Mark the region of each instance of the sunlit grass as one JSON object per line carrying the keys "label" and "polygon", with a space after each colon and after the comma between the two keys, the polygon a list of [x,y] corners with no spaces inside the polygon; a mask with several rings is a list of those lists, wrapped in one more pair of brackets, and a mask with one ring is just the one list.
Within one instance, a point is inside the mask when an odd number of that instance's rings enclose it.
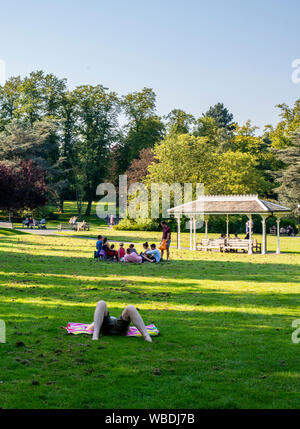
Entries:
{"label": "sunlit grass", "polygon": [[[0,232],[0,319],[5,320],[7,329],[7,344],[0,344],[1,373],[0,378],[0,407],[5,408],[205,408],[299,408],[300,378],[299,344],[291,343],[292,321],[300,318],[299,296],[300,288],[300,238],[283,238],[281,242],[282,254],[259,255],[204,253],[173,249],[171,263],[132,265],[96,262],[92,257],[96,240],[70,237],[66,234],[52,237]],[[104,337],[98,342],[92,342],[90,338],[68,336],[60,328],[70,321],[88,322],[92,320],[95,302],[105,298],[113,315],[118,316],[125,305],[136,304],[147,323],[155,322],[162,334],[150,345],[137,338]],[[103,229],[110,238],[141,243],[145,240],[159,242],[160,233],[115,231]],[[270,250],[276,250],[276,238],[270,237],[267,242]],[[162,375],[154,375],[154,368],[160,368]],[[188,245],[189,235],[185,234],[184,241]],[[16,346],[21,340],[25,346]],[[40,384],[32,385],[33,379]]]}

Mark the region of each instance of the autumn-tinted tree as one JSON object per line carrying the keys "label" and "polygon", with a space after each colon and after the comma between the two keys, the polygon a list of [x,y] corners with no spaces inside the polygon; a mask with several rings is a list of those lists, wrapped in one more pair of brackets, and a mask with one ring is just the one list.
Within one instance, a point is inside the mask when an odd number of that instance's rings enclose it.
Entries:
{"label": "autumn-tinted tree", "polygon": [[0,209],[8,212],[9,213],[13,211],[21,211],[26,209],[31,210],[46,204],[48,200],[48,190],[44,178],[44,172],[39,168],[35,166],[32,160],[25,162],[24,160],[19,168],[9,167],[2,163],[0,163]]}
{"label": "autumn-tinted tree", "polygon": [[139,155],[139,157],[131,162],[130,166],[126,172],[128,184],[136,183],[137,182],[142,182],[145,177],[147,176],[148,172],[148,168],[155,160],[153,151],[150,147],[146,149],[142,149]]}

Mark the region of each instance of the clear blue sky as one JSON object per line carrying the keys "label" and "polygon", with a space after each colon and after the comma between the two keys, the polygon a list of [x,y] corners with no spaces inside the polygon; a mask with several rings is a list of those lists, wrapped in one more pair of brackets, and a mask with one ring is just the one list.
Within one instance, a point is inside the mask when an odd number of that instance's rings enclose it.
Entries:
{"label": "clear blue sky", "polygon": [[1,2],[0,39],[0,59],[6,60],[8,76],[25,75],[34,70],[40,69],[67,78],[70,88],[82,84],[102,84],[122,94],[141,89],[145,86],[153,88],[157,95],[158,113],[164,115],[174,108],[181,108],[194,115],[199,116],[215,103],[222,102],[231,110],[237,121],[243,122],[250,118],[258,127],[268,123],[275,124],[278,119],[278,112],[274,105],[285,101],[291,106],[300,96],[300,84],[293,84],[291,80],[291,62],[296,58],[300,58],[300,0],[151,0],[13,0]]}

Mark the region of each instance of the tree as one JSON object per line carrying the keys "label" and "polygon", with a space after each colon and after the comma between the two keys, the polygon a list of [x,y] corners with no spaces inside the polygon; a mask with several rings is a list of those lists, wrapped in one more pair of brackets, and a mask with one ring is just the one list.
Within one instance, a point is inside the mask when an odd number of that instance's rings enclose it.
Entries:
{"label": "tree", "polygon": [[151,164],[148,168],[150,174],[146,177],[148,185],[152,182],[160,183],[165,182],[169,184],[176,183],[203,183],[205,187],[205,194],[222,194],[258,193],[263,194],[269,190],[269,184],[264,178],[263,174],[257,168],[257,161],[256,157],[248,153],[228,151],[223,153],[218,152],[212,144],[211,146],[204,137],[197,137],[187,134],[182,135],[172,135],[167,137],[160,145],[156,145],[154,149],[154,155],[157,162]]}
{"label": "tree", "polygon": [[145,149],[142,149],[139,155],[139,158],[133,160],[130,165],[128,169],[125,173],[127,176],[128,183],[129,185],[133,183],[142,182],[148,173],[148,167],[154,162],[155,162],[153,150],[149,148]]}
{"label": "tree", "polygon": [[32,160],[25,162],[24,160],[19,168],[10,167],[0,162],[0,209],[5,210],[10,214],[12,211],[23,210],[27,209],[32,210],[46,204],[48,199],[48,191],[44,179],[44,172],[39,168],[35,166]]}
{"label": "tree", "polygon": [[20,89],[22,81],[20,77],[12,77],[7,80],[3,86],[0,86],[0,131],[4,131],[5,127],[13,118],[19,116],[15,113],[18,108],[20,104]]}
{"label": "tree", "polygon": [[77,154],[76,161],[76,169],[77,173],[84,178],[84,195],[88,202],[86,211],[86,215],[90,215],[92,202],[96,194],[96,189],[99,183],[105,180],[108,170],[108,165],[110,149],[117,139],[118,131],[117,117],[119,110],[119,100],[115,92],[110,92],[101,85],[93,86],[79,86],[74,90],[73,94],[76,99],[76,112],[77,116],[76,131],[77,136],[76,149]]}
{"label": "tree", "polygon": [[204,116],[197,119],[195,128],[194,129],[193,135],[197,137],[205,137],[210,145],[213,145],[218,151],[222,152],[228,150],[230,147],[233,135],[232,136],[232,131],[230,132],[223,127],[219,126],[216,119],[212,117],[208,116]]}
{"label": "tree", "polygon": [[258,161],[256,157],[250,153],[245,153],[237,151],[227,151],[221,154],[220,160],[214,172],[214,181],[209,188],[210,194],[223,194],[227,195],[250,194],[257,194],[264,195],[269,193],[272,187],[271,183],[265,179],[263,172],[258,169]]}
{"label": "tree", "polygon": [[207,117],[211,117],[215,119],[217,126],[221,128],[225,128],[226,130],[230,131],[235,128],[234,127],[233,118],[233,114],[229,112],[229,110],[225,107],[223,103],[218,103],[210,107],[208,111],[202,116]]}
{"label": "tree", "polygon": [[278,181],[279,185],[277,189],[274,190],[278,192],[279,200],[284,204],[285,204],[292,209],[296,216],[298,213],[298,206],[300,202],[300,129],[290,136],[293,145],[281,150],[276,150],[275,152],[279,160],[284,164],[284,168],[274,173],[274,174]]}
{"label": "tree", "polygon": [[272,125],[267,125],[265,130],[267,135],[271,139],[273,147],[277,149],[284,149],[288,147],[293,145],[293,134],[300,126],[300,99],[295,102],[295,105],[291,108],[286,104],[284,103],[276,105],[281,111],[280,116],[282,120],[278,123],[274,130]]}
{"label": "tree", "polygon": [[164,134],[165,128],[160,117],[155,115],[155,102],[156,96],[152,89],[145,88],[141,91],[132,93],[122,97],[122,102],[121,104],[128,121],[123,130],[123,137],[117,146],[117,150],[115,152],[115,163],[117,167],[117,173],[122,174],[127,170],[131,162],[136,159],[143,148],[153,148],[156,142],[160,141]]}
{"label": "tree", "polygon": [[183,134],[191,132],[191,126],[195,123],[195,119],[193,115],[187,113],[180,109],[174,109],[166,116],[167,122],[167,129],[170,134],[172,133],[177,134]]}
{"label": "tree", "polygon": [[203,137],[196,137],[189,134],[180,134],[182,135],[171,134],[164,139],[160,144],[156,144],[153,151],[156,162],[151,164],[148,168],[149,174],[147,177],[148,184],[152,181],[157,183],[164,182],[171,184],[176,182],[181,184],[186,183],[202,183],[205,181],[209,187],[211,176],[207,173],[213,171],[215,166],[218,162],[218,155],[213,148],[208,149],[209,147],[207,139]]}
{"label": "tree", "polygon": [[59,153],[59,142],[57,136],[58,122],[54,119],[46,118],[32,124],[27,120],[13,119],[6,125],[5,130],[0,133],[0,160],[9,166],[16,167],[20,167],[23,161],[33,161],[35,166],[43,170],[45,175],[45,180],[52,192],[51,194],[53,199],[57,199],[59,193],[64,185],[64,178],[62,177],[64,172],[63,167],[60,162]]}

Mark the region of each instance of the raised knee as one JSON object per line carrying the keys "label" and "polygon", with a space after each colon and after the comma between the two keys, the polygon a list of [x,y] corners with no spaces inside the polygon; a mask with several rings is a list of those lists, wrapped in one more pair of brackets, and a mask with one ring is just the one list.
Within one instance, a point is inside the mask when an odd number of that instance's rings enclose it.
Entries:
{"label": "raised knee", "polygon": [[135,310],[135,307],[132,305],[127,305],[125,309],[129,311]]}
{"label": "raised knee", "polygon": [[97,306],[101,306],[99,305],[103,306],[106,306],[106,302],[102,300],[101,300],[97,302]]}

